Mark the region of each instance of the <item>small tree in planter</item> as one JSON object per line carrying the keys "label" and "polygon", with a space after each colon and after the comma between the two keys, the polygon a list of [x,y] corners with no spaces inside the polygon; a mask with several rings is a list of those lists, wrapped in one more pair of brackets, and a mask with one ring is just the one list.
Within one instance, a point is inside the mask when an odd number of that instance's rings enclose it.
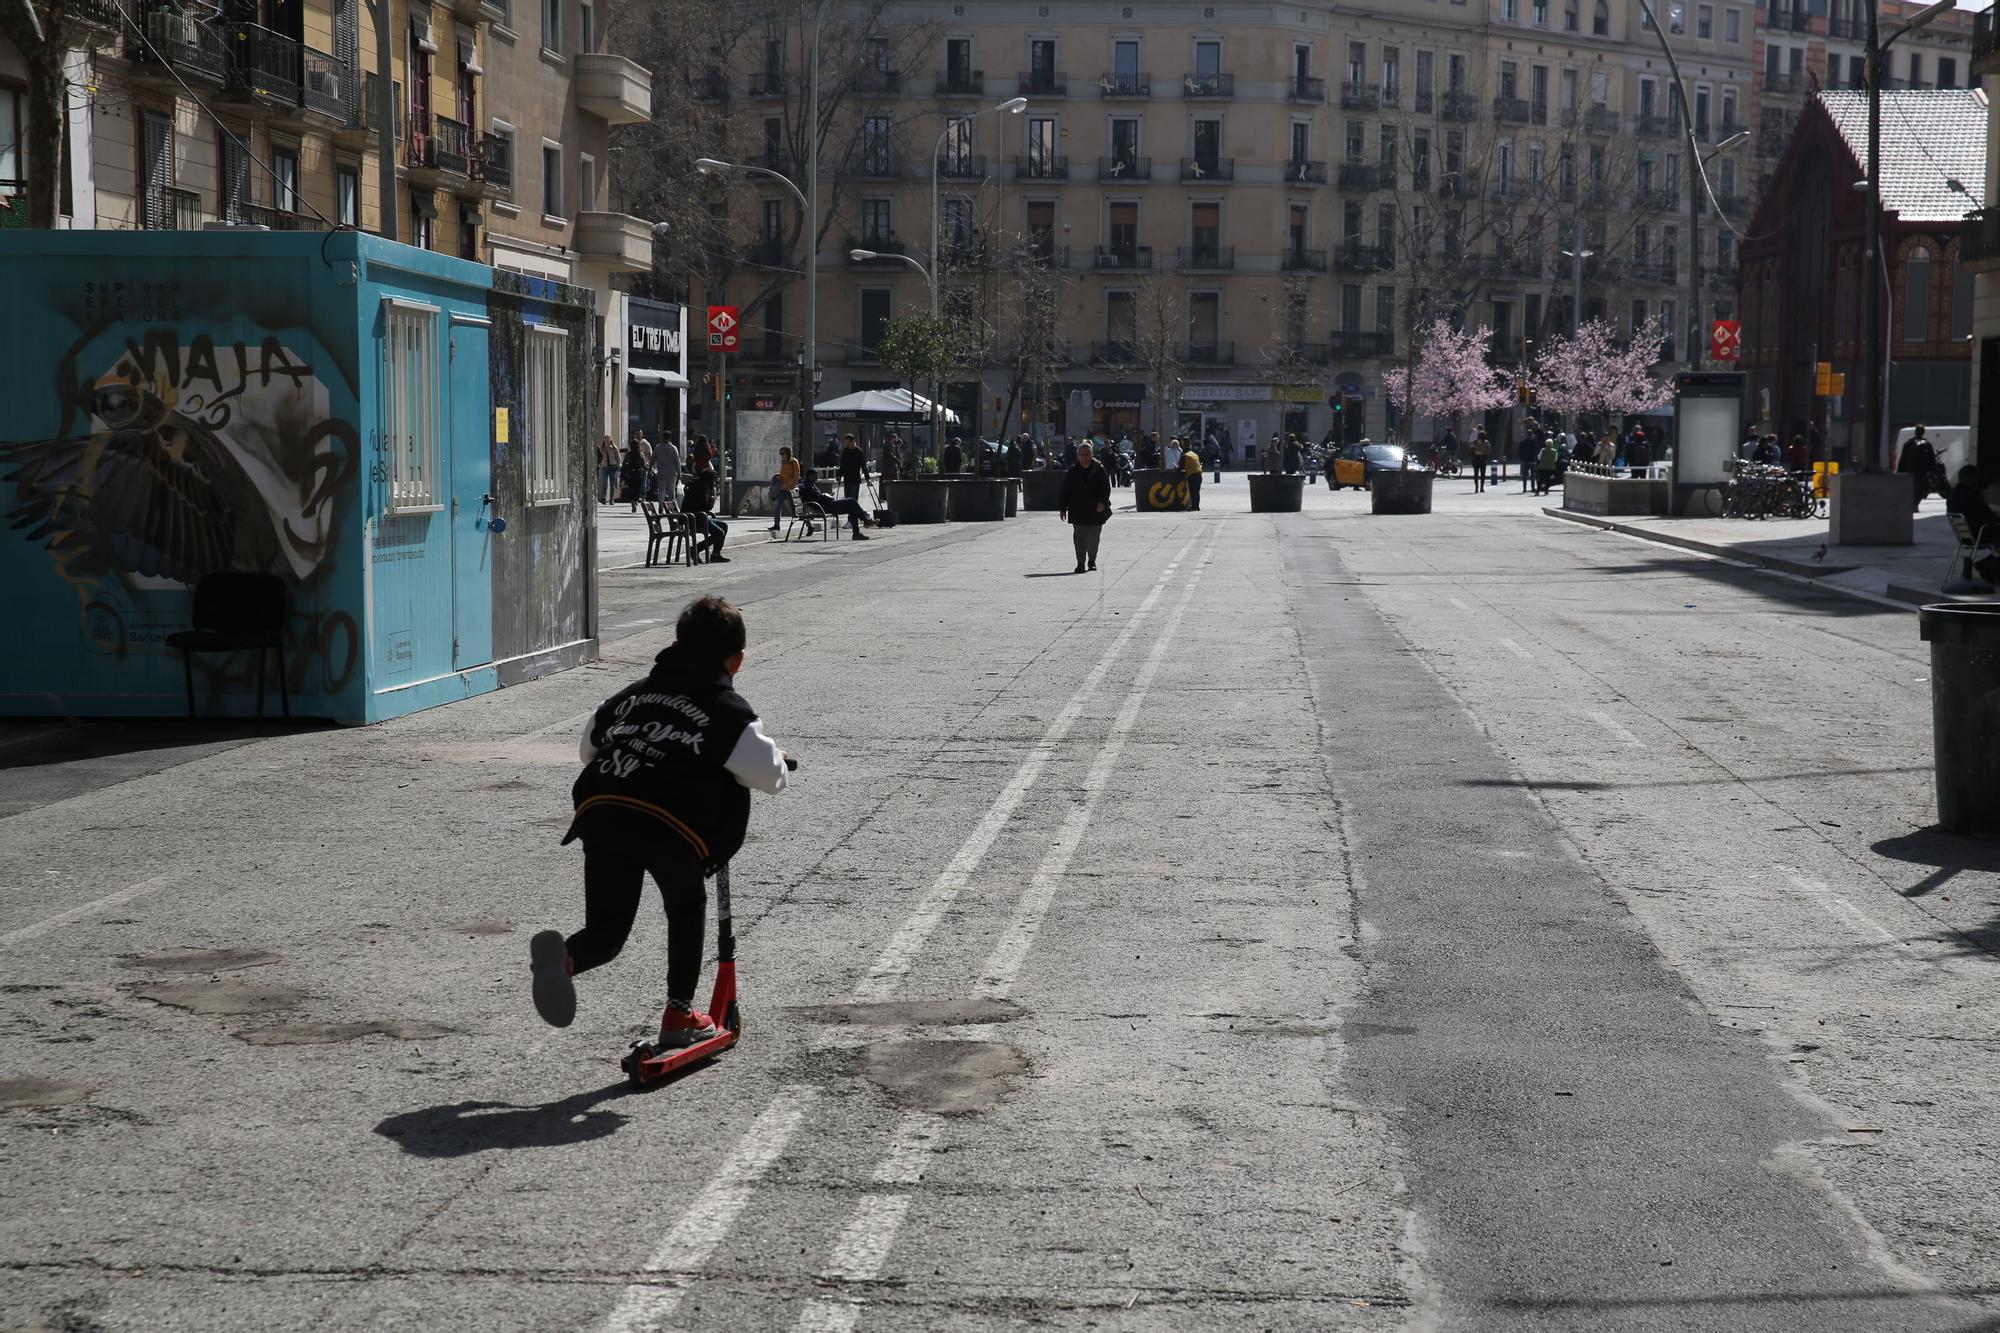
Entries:
{"label": "small tree in planter", "polygon": [[1554,336],[1538,349],[1528,374],[1539,405],[1554,411],[1599,418],[1599,428],[1607,428],[1624,415],[1644,412],[1672,400],[1673,386],[1653,374],[1665,333],[1663,321],[1656,315],[1637,328],[1628,346],[1620,347],[1613,328],[1602,320],[1584,321],[1573,334]]}
{"label": "small tree in planter", "polygon": [[884,324],[881,338],[875,350],[878,359],[884,368],[901,380],[914,392],[920,383],[929,383],[933,405],[931,449],[938,450],[941,416],[938,411],[942,384],[950,369],[956,351],[955,340],[948,321],[925,312],[888,318]]}
{"label": "small tree in planter", "polygon": [[1484,325],[1468,330],[1455,329],[1446,319],[1438,318],[1418,330],[1418,340],[1406,364],[1386,371],[1381,378],[1384,390],[1413,429],[1417,415],[1455,419],[1463,413],[1481,414],[1507,407],[1513,400],[1513,390],[1507,376],[1487,363],[1486,353],[1492,333]]}

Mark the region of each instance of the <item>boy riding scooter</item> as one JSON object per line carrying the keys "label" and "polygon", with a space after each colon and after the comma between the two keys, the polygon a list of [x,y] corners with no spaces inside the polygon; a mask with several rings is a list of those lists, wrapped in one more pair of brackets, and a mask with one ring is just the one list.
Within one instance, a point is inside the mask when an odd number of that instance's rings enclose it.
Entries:
{"label": "boy riding scooter", "polygon": [[667,986],[658,1049],[684,1048],[717,1036],[715,1017],[691,1010],[702,961],[707,877],[722,869],[741,846],[747,829],[751,788],[773,794],[786,787],[787,756],[763,731],[754,711],[732,686],[743,663],[746,638],[741,612],[721,597],[705,596],[687,605],[677,621],[675,642],[659,653],[650,674],[607,699],[594,713],[581,744],[584,770],[572,787],[576,814],[564,841],[583,840],[585,926],[567,939],[555,929],[538,932],[530,942],[533,1004],[546,1021],[561,1028],[573,1020],[576,1000],[572,978],[617,957],[627,939],[649,872],[661,891],[668,922]]}

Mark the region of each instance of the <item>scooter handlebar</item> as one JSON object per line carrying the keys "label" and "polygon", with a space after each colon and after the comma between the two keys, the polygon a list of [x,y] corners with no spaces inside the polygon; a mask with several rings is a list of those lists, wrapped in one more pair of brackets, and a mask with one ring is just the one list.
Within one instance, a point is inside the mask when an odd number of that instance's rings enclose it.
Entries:
{"label": "scooter handlebar", "polygon": [[798,760],[788,754],[785,757],[785,765],[788,771],[796,771],[799,766]]}

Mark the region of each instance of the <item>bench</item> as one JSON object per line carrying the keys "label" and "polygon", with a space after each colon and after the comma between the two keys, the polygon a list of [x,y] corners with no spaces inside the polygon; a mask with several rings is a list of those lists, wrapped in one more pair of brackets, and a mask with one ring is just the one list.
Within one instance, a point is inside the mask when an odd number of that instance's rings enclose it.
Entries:
{"label": "bench", "polygon": [[694,564],[694,530],[688,516],[670,501],[642,501],[641,506],[648,530],[648,544],[645,564],[650,567],[660,563],[675,563]]}
{"label": "bench", "polygon": [[804,536],[810,537],[816,533],[822,541],[839,539],[839,525],[830,519],[822,506],[795,493],[793,499],[793,515],[788,523],[782,540],[790,542],[796,529],[802,525],[806,528]]}

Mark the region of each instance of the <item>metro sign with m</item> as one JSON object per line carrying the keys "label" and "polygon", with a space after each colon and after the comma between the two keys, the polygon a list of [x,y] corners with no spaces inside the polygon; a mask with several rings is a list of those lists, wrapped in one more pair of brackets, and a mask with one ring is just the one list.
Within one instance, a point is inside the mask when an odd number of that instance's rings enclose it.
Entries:
{"label": "metro sign with m", "polygon": [[738,306],[708,306],[707,312],[708,344],[711,350],[729,352],[738,351],[740,323]]}

